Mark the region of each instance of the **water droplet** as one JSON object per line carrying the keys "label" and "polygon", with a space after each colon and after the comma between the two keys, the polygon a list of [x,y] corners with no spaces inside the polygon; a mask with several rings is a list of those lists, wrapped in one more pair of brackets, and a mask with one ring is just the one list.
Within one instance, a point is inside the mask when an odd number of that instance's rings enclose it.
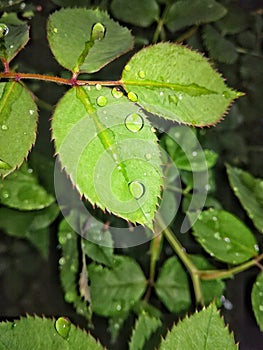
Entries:
{"label": "water droplet", "polygon": [[213,221],[217,221],[218,220],[216,216],[213,216],[212,219]]}
{"label": "water droplet", "polygon": [[160,93],[160,96],[163,96],[164,94],[164,92],[162,90]]}
{"label": "water droplet", "polygon": [[195,151],[193,151],[192,154],[193,157],[196,157],[197,156],[197,152]]}
{"label": "water droplet", "polygon": [[9,198],[10,195],[8,191],[5,190],[1,192],[1,194],[2,198],[6,199]]}
{"label": "water droplet", "polygon": [[143,118],[139,114],[135,113],[132,113],[128,115],[125,120],[125,125],[128,130],[135,133],[139,131],[143,128],[144,122]]}
{"label": "water droplet", "polygon": [[182,100],[183,98],[183,94],[181,93],[180,92],[178,96],[179,100]]}
{"label": "water droplet", "polygon": [[145,73],[146,72],[142,70],[138,72],[138,76],[142,79],[144,79],[146,75]]}
{"label": "water droplet", "polygon": [[102,40],[105,36],[106,29],[104,25],[99,22],[97,22],[92,28],[91,35],[91,39],[94,40]]}
{"label": "water droplet", "polygon": [[263,305],[260,305],[259,308],[260,311],[263,312]]}
{"label": "water droplet", "polygon": [[31,168],[30,168],[26,171],[30,174],[33,173],[33,169]]}
{"label": "water droplet", "polygon": [[128,94],[128,99],[133,102],[137,102],[138,101],[138,97],[134,92],[130,91]]}
{"label": "water droplet", "polygon": [[211,186],[208,184],[205,185],[205,190],[208,191],[211,189]]}
{"label": "water droplet", "polygon": [[100,91],[102,89],[102,85],[100,84],[96,84],[95,86],[96,90]]}
{"label": "water droplet", "polygon": [[69,332],[70,332],[71,324],[70,320],[68,318],[64,317],[60,317],[56,320],[55,325],[56,331],[57,331],[59,335],[63,337],[64,339],[68,338]]}
{"label": "water droplet", "polygon": [[149,153],[147,153],[146,155],[145,153],[145,158],[146,160],[150,160],[152,157],[153,156]]}
{"label": "water droplet", "polygon": [[65,258],[63,257],[62,256],[59,260],[59,265],[64,265],[66,262]]}
{"label": "water droplet", "polygon": [[120,304],[119,303],[116,307],[116,309],[117,311],[121,311],[122,308]]}
{"label": "water droplet", "polygon": [[9,31],[9,29],[6,24],[2,23],[0,23],[0,38],[1,38],[7,35]]}
{"label": "water droplet", "polygon": [[123,94],[122,90],[116,87],[115,86],[112,90],[112,94],[114,98],[118,99],[122,97],[123,95]]}
{"label": "water droplet", "polygon": [[178,97],[175,95],[169,95],[168,98],[168,100],[170,104],[174,104],[177,105],[178,103]]}
{"label": "water droplet", "polygon": [[138,181],[134,181],[129,184],[129,188],[132,195],[135,199],[140,199],[143,195],[145,191],[145,188],[143,184]]}
{"label": "water droplet", "polygon": [[8,130],[8,126],[4,124],[1,126],[2,131],[3,130],[4,131]]}
{"label": "water droplet", "polygon": [[107,104],[107,98],[104,96],[99,96],[96,101],[98,106],[103,107]]}
{"label": "water droplet", "polygon": [[53,31],[53,32],[57,34],[58,32],[58,28],[54,28]]}
{"label": "water droplet", "polygon": [[127,73],[128,72],[131,70],[131,66],[129,65],[125,65],[124,69]]}
{"label": "water droplet", "polygon": [[71,239],[72,238],[72,234],[71,233],[67,233],[66,237],[68,238],[66,239]]}
{"label": "water droplet", "polygon": [[10,47],[9,45],[10,49],[14,48],[14,45],[10,45]]}
{"label": "water droplet", "polygon": [[259,247],[256,243],[254,246],[254,248],[258,253],[259,251]]}
{"label": "water droplet", "polygon": [[224,240],[226,243],[230,243],[230,238],[229,237],[225,237]]}
{"label": "water droplet", "polygon": [[215,232],[214,235],[214,236],[217,240],[221,240],[223,238],[221,237],[219,232]]}

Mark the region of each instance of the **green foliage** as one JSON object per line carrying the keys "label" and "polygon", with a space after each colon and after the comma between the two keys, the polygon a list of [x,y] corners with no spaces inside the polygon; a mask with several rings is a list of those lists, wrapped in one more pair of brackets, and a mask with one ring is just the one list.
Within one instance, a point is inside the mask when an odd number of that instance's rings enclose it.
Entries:
{"label": "green foliage", "polygon": [[263,331],[263,273],[261,272],[258,276],[253,286],[252,291],[251,297],[254,314],[258,324],[261,331]]}
{"label": "green foliage", "polygon": [[72,324],[68,332],[68,336],[64,337],[61,333],[61,324],[59,325],[53,320],[45,318],[26,316],[28,317],[21,318],[12,322],[0,322],[0,349],[7,349],[5,348],[14,349],[41,349],[46,348],[52,350],[60,350],[64,349],[77,350],[87,349],[102,350],[102,346],[89,334],[78,328]]}
{"label": "green foliage", "polygon": [[180,321],[178,325],[173,327],[161,344],[160,350],[189,349],[190,350],[219,350],[223,349],[228,350],[234,350],[239,348],[235,345],[233,335],[229,334],[228,330],[225,326],[223,320],[220,316],[215,306],[212,303],[212,305],[198,313],[197,312],[190,317]]}
{"label": "green foliage", "polygon": [[[240,94],[228,88],[219,74],[215,72],[206,59],[196,52],[192,51],[185,47],[168,43],[159,43],[159,44],[149,47],[143,49],[133,56],[124,69],[122,75],[122,82],[127,91],[130,91],[136,94],[138,103],[149,112],[154,113],[164,118],[196,126],[212,125],[219,121],[225,111],[234,99]],[[176,66],[170,63],[175,62]],[[158,60],[158,65],[154,64]]]}

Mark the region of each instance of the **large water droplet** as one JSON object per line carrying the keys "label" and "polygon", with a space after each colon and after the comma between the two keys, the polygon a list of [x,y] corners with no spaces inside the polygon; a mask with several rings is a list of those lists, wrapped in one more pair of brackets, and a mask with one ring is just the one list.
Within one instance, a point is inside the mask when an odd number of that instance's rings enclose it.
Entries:
{"label": "large water droplet", "polygon": [[91,38],[93,40],[102,40],[105,36],[106,29],[104,25],[99,22],[98,22],[92,27]]}
{"label": "large water droplet", "polygon": [[112,90],[112,94],[114,98],[118,99],[122,97],[123,95],[123,94],[122,90],[116,87],[115,86]]}
{"label": "large water droplet", "polygon": [[131,70],[131,66],[127,64],[124,68],[125,71],[128,72]]}
{"label": "large water droplet", "polygon": [[143,128],[144,122],[143,118],[138,114],[136,113],[132,113],[128,115],[125,120],[125,125],[128,130],[135,133],[139,131]]}
{"label": "large water droplet", "polygon": [[2,131],[3,130],[4,131],[8,130],[8,126],[4,124],[1,126]]}
{"label": "large water droplet", "polygon": [[145,71],[142,70],[138,72],[138,74],[139,78],[144,79],[146,76]]}
{"label": "large water droplet", "polygon": [[104,96],[99,96],[96,100],[96,101],[98,105],[98,106],[103,107],[107,104],[107,98]]}
{"label": "large water droplet", "polygon": [[0,23],[0,38],[1,38],[7,35],[9,31],[9,29],[6,24],[2,23]]}
{"label": "large water droplet", "polygon": [[143,195],[145,191],[145,187],[144,186],[141,182],[137,181],[134,181],[129,184],[129,188],[132,195],[135,199],[140,199]]}
{"label": "large water droplet", "polygon": [[71,324],[70,320],[68,318],[64,317],[60,317],[56,320],[55,325],[56,331],[57,331],[59,335],[63,337],[64,339],[68,338],[69,332],[70,332]]}
{"label": "large water droplet", "polygon": [[98,91],[102,90],[102,85],[100,84],[96,84],[95,87],[97,91]]}
{"label": "large water droplet", "polygon": [[137,102],[138,101],[138,97],[134,92],[130,91],[127,96],[128,96],[128,99],[133,102]]}

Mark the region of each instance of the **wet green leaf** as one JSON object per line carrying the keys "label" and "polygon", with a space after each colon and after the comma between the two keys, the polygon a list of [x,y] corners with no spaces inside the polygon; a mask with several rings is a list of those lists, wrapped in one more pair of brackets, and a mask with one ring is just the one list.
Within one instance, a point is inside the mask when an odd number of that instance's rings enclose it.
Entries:
{"label": "wet green leaf", "polygon": [[212,22],[217,20],[224,16],[227,12],[226,8],[221,5],[220,3],[213,0],[197,0],[193,1],[189,0],[180,0],[182,1],[177,1],[172,4],[165,19],[165,23],[169,30],[173,32],[184,27],[189,26],[194,24],[199,25],[199,24]]}
{"label": "wet green leaf", "polygon": [[229,334],[229,331],[219,313],[214,303],[207,308],[190,316],[185,318],[172,328],[172,330],[168,332],[165,338],[161,343],[160,350],[173,350],[177,349],[198,350],[237,350],[238,346],[235,343],[233,334]]}
{"label": "wet green leaf", "polygon": [[118,19],[125,22],[142,27],[147,27],[159,18],[159,11],[160,13],[159,7],[155,0],[143,0],[145,1],[137,0],[130,1],[122,0],[113,0],[111,3],[111,10],[114,16]]}
{"label": "wet green leaf", "polygon": [[39,184],[31,168],[28,168],[28,166],[25,162],[20,169],[14,172],[4,179],[0,180],[0,203],[7,206],[15,209],[24,210],[33,210],[42,209],[48,206],[56,200],[52,195],[48,194],[44,188]]}
{"label": "wet green leaf", "polygon": [[253,311],[259,327],[262,332],[263,330],[263,272],[261,272],[257,277],[257,278],[253,286],[251,296]]}
{"label": "wet green leaf", "polygon": [[115,261],[111,268],[105,267],[93,263],[88,266],[88,272],[90,280],[91,303],[93,311],[103,316],[117,316],[128,312],[139,299],[140,299],[144,292],[146,287],[146,279],[139,265],[132,258],[125,256],[115,256]]}
{"label": "wet green leaf", "polygon": [[235,194],[239,199],[243,207],[246,211],[248,215],[258,230],[263,233],[263,179],[255,178],[249,173],[241,169],[227,165],[227,172],[230,184]]}
{"label": "wet green leaf", "polygon": [[[132,222],[137,222],[151,227],[156,207],[162,181],[161,176],[159,150],[156,137],[152,130],[151,126],[142,110],[135,104],[128,101],[124,96],[116,97],[116,90],[99,87],[74,88],[70,89],[57,105],[52,122],[53,136],[55,143],[56,151],[63,166],[80,193],[84,195],[91,203],[96,205]],[[101,106],[102,99],[106,105]]]}
{"label": "wet green leaf", "polygon": [[232,90],[226,86],[222,77],[212,68],[207,60],[198,53],[183,46],[170,43],[160,43],[143,49],[134,55],[125,67],[123,71],[121,81],[128,93],[134,93],[137,97],[137,103],[139,104],[149,112],[154,113],[164,118],[195,126],[201,126],[214,124],[218,122],[226,111],[229,106],[240,94]]}
{"label": "wet green leaf", "polygon": [[0,341],[2,349],[43,349],[45,348],[51,350],[85,350],[89,349],[96,350],[103,350],[103,347],[89,334],[72,324],[69,331],[67,339],[63,337],[56,331],[54,319],[50,319],[37,317],[27,316],[11,322],[0,322]]}
{"label": "wet green leaf", "polygon": [[[90,10],[82,8],[62,9],[52,14],[49,19],[47,28],[48,32],[48,38],[50,47],[57,61],[64,67],[75,72],[95,72],[99,70],[108,63],[131,49],[133,45],[133,39],[128,29],[122,27],[111,19],[107,13],[98,10]],[[105,28],[105,36],[100,40],[93,40],[97,38],[92,37],[93,26],[97,23],[101,23]]]}
{"label": "wet green leaf", "polygon": [[205,250],[212,256],[222,261],[233,264],[239,264],[249,259],[258,254],[258,247],[256,239],[250,230],[236,217],[227,211],[210,209],[201,213],[193,226],[193,234]]}
{"label": "wet green leaf", "polygon": [[7,175],[21,165],[35,141],[36,136],[37,118],[37,107],[32,97],[25,87],[19,83],[13,82],[6,83],[0,83],[0,160],[9,166],[8,167],[4,166],[0,169],[0,175]]}

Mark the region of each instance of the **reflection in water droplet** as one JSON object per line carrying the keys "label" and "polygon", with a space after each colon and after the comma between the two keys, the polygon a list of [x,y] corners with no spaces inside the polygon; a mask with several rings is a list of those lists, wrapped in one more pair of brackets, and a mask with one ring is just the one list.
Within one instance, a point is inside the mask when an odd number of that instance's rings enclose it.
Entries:
{"label": "reflection in water droplet", "polygon": [[4,131],[8,130],[8,126],[4,124],[1,126],[2,131],[3,130]]}
{"label": "reflection in water droplet", "polygon": [[112,94],[114,98],[118,99],[122,97],[123,95],[123,94],[122,90],[116,87],[115,86],[112,90]]}
{"label": "reflection in water droplet", "polygon": [[142,70],[138,72],[138,76],[142,79],[144,79],[146,75],[145,73],[146,72]]}
{"label": "reflection in water droplet", "polygon": [[2,23],[0,23],[0,38],[1,38],[7,35],[9,31],[9,29],[6,24]]}
{"label": "reflection in water droplet", "polygon": [[145,191],[145,188],[143,184],[138,181],[134,181],[129,184],[129,188],[132,195],[135,199],[140,199],[143,195]]}
{"label": "reflection in water droplet", "polygon": [[70,331],[71,325],[71,323],[69,319],[65,317],[60,317],[56,320],[55,325],[56,331],[57,331],[59,335],[66,339],[68,336]]}
{"label": "reflection in water droplet", "polygon": [[125,71],[129,72],[131,70],[131,66],[130,65],[126,65],[124,68]]}
{"label": "reflection in water droplet", "polygon": [[91,35],[91,39],[94,40],[102,40],[105,36],[106,29],[104,25],[98,22],[92,27]]}
{"label": "reflection in water droplet", "polygon": [[128,115],[125,120],[125,125],[128,130],[135,133],[136,132],[140,131],[143,128],[144,122],[143,118],[138,114],[136,113],[132,113]]}
{"label": "reflection in water droplet", "polygon": [[146,160],[150,160],[152,157],[152,155],[148,153],[149,154],[145,154],[145,158]]}
{"label": "reflection in water droplet", "polygon": [[102,85],[100,84],[96,84],[95,87],[97,91],[100,91],[102,89]]}
{"label": "reflection in water droplet", "polygon": [[104,96],[99,96],[96,101],[98,106],[103,107],[107,104],[107,98]]}
{"label": "reflection in water droplet", "polygon": [[133,102],[137,102],[138,101],[138,97],[134,92],[130,91],[128,94],[128,99]]}

